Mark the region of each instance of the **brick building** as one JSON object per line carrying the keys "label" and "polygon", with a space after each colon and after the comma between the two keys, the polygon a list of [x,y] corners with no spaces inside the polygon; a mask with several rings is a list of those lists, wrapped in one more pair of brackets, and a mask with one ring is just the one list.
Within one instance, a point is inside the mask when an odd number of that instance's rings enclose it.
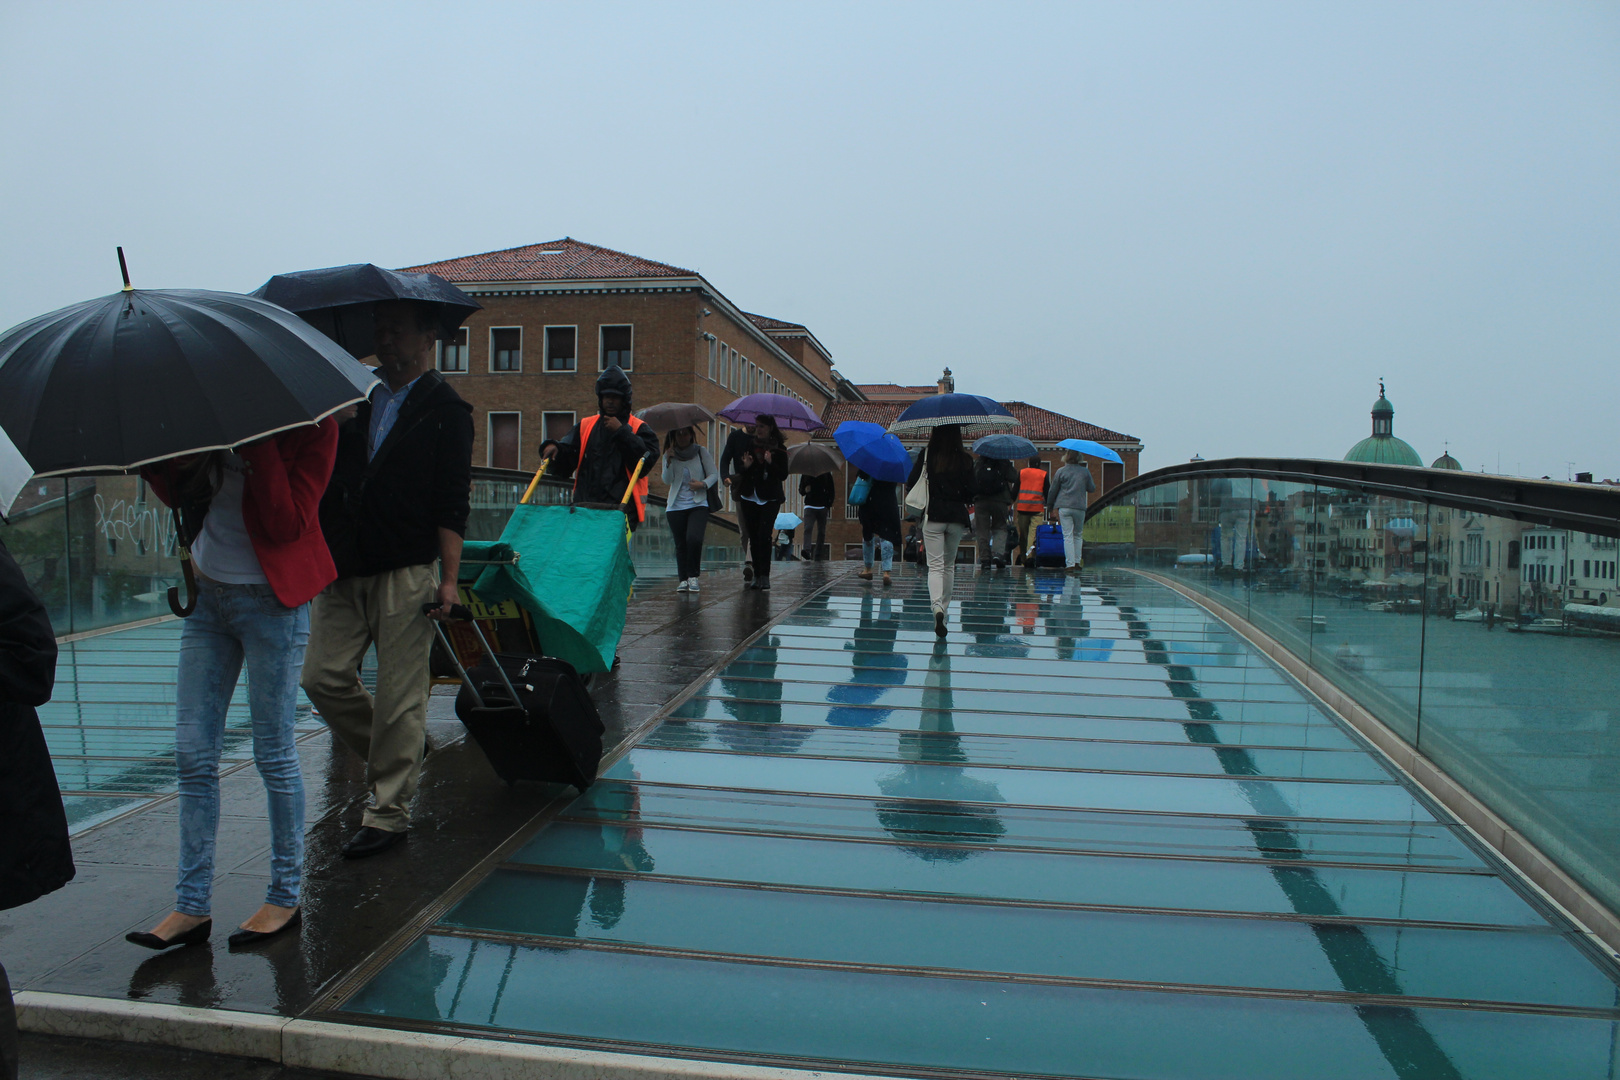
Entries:
{"label": "brick building", "polygon": [[[1121,455],[1121,465],[1092,458],[1085,459],[1101,494],[1127,479],[1136,478],[1142,444],[1137,438],[1020,401],[1001,402],[1024,425],[1014,432],[1033,441],[1040,450],[1043,464],[1049,473],[1061,460],[1055,444],[1062,439],[1077,438],[1101,443]],[[895,421],[906,406],[926,396],[955,390],[954,378],[948,367],[936,385],[856,384],[857,394],[832,402],[822,416],[828,427],[815,438],[831,442],[831,434],[843,421],[854,420],[881,424],[886,428]],[[859,557],[860,531],[855,508],[847,505],[844,498],[856,480],[855,471],[846,465],[837,485],[837,495],[828,526],[828,541],[833,557]],[[913,453],[927,443],[926,433],[904,433],[899,438]]]}
{"label": "brick building", "polygon": [[[474,464],[526,470],[538,467],[538,447],[545,438],[559,438],[598,408],[593,387],[600,371],[616,363],[632,377],[636,409],[664,401],[696,402],[716,412],[741,394],[763,391],[787,394],[807,403],[818,414],[851,386],[835,372],[829,351],[802,324],[746,313],[694,271],[565,238],[559,240],[405,268],[433,272],[456,284],[483,304],[454,339],[440,346],[439,369],[475,410]],[[730,428],[719,420],[703,435],[716,456]]]}

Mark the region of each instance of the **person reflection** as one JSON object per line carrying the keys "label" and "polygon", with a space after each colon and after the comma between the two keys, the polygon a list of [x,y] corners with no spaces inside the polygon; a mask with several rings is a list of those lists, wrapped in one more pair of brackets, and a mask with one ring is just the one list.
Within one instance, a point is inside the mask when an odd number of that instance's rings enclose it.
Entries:
{"label": "person reflection", "polygon": [[1011,597],[1004,578],[982,574],[975,578],[972,603],[964,606],[961,615],[962,630],[973,637],[964,652],[971,657],[1021,658],[1029,656],[1029,648],[1010,633],[1013,606]]}
{"label": "person reflection", "polygon": [[1045,625],[1047,635],[1056,639],[1056,659],[1068,661],[1076,658],[1076,641],[1090,636],[1090,624],[1085,616],[1081,586],[1077,579],[1070,578],[1066,580],[1058,579],[1064,586],[1062,592],[1055,596],[1047,614]]}
{"label": "person reflection", "polygon": [[900,733],[899,750],[903,763],[897,771],[879,779],[878,785],[887,798],[876,803],[878,821],[910,855],[931,862],[964,862],[1004,835],[1005,828],[992,804],[1005,801],[995,784],[969,775],[963,767],[969,761],[954,727],[948,644],[937,641],[931,653],[924,684],[919,730]]}
{"label": "person reflection", "polygon": [[851,653],[851,673],[849,682],[830,687],[826,697],[832,704],[825,720],[830,725],[844,727],[875,727],[889,717],[893,709],[872,708],[891,687],[902,686],[907,681],[908,657],[895,651],[899,628],[889,593],[884,593],[873,616],[874,597],[869,592],[861,598],[859,625],[843,648]]}
{"label": "person reflection", "polygon": [[130,1000],[152,1000],[201,1008],[218,1008],[227,994],[217,983],[213,961],[213,946],[200,947],[183,948],[153,956],[137,966],[131,976],[127,992]]}
{"label": "person reflection", "polygon": [[598,873],[554,874],[547,877],[543,902],[536,904],[525,923],[536,934],[568,938],[590,938],[594,929],[613,929],[625,914],[626,877],[654,870],[655,861],[645,844],[638,773],[632,771],[630,781],[600,780],[566,811],[572,819],[566,826],[571,834],[567,842],[570,865]]}
{"label": "person reflection", "polygon": [[722,724],[717,734],[718,740],[734,751],[747,753],[790,754],[801,746],[809,736],[809,729],[804,727],[783,727],[783,686],[777,675],[781,638],[768,635],[749,650],[748,678],[721,676],[720,683],[726,696],[722,703],[723,712],[741,722]]}

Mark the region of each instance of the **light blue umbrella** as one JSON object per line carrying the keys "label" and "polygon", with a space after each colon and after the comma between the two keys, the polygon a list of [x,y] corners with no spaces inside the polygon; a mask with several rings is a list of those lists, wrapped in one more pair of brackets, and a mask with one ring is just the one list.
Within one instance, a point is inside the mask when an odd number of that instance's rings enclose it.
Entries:
{"label": "light blue umbrella", "polygon": [[1023,460],[1038,456],[1039,451],[1035,444],[1028,439],[1008,433],[996,433],[979,439],[971,445],[973,452],[983,457],[998,460]]}
{"label": "light blue umbrella", "polygon": [[1058,448],[1074,450],[1082,454],[1121,464],[1122,460],[1116,452],[1101,444],[1093,441],[1073,438],[1061,440],[1056,444]]}
{"label": "light blue umbrella", "polygon": [[798,528],[802,523],[802,518],[790,512],[783,511],[778,514],[775,520],[774,528],[780,530],[790,530]]}

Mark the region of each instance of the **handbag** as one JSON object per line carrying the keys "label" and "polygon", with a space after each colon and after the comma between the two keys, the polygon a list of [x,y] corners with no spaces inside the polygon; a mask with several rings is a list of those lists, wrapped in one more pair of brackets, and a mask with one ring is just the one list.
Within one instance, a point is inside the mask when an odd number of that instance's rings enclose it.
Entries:
{"label": "handbag", "polygon": [[712,512],[718,512],[722,507],[722,499],[718,489],[720,484],[716,484],[706,488],[708,509]]}
{"label": "handbag", "polygon": [[871,477],[863,476],[856,481],[847,498],[848,505],[860,507],[864,505],[869,497],[872,485]]}
{"label": "handbag", "polygon": [[925,460],[917,482],[908,490],[905,500],[905,507],[920,517],[925,513],[928,507],[929,495],[928,468]]}

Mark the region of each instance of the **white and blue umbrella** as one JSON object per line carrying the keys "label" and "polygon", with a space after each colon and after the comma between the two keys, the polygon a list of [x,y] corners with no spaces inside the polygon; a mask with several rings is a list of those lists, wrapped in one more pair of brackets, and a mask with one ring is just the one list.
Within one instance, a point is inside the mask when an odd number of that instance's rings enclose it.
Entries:
{"label": "white and blue umbrella", "polygon": [[890,432],[923,431],[937,427],[954,425],[990,430],[1005,430],[1022,426],[1021,422],[999,403],[985,396],[956,393],[949,393],[924,397],[906,408],[889,428]]}
{"label": "white and blue umbrella", "polygon": [[798,528],[802,523],[802,518],[790,512],[783,511],[778,514],[775,520],[774,528],[778,530],[792,530]]}
{"label": "white and blue umbrella", "polygon": [[1067,449],[1115,463],[1122,463],[1122,459],[1116,452],[1101,444],[1093,441],[1074,438],[1060,440],[1056,445],[1059,449]]}

